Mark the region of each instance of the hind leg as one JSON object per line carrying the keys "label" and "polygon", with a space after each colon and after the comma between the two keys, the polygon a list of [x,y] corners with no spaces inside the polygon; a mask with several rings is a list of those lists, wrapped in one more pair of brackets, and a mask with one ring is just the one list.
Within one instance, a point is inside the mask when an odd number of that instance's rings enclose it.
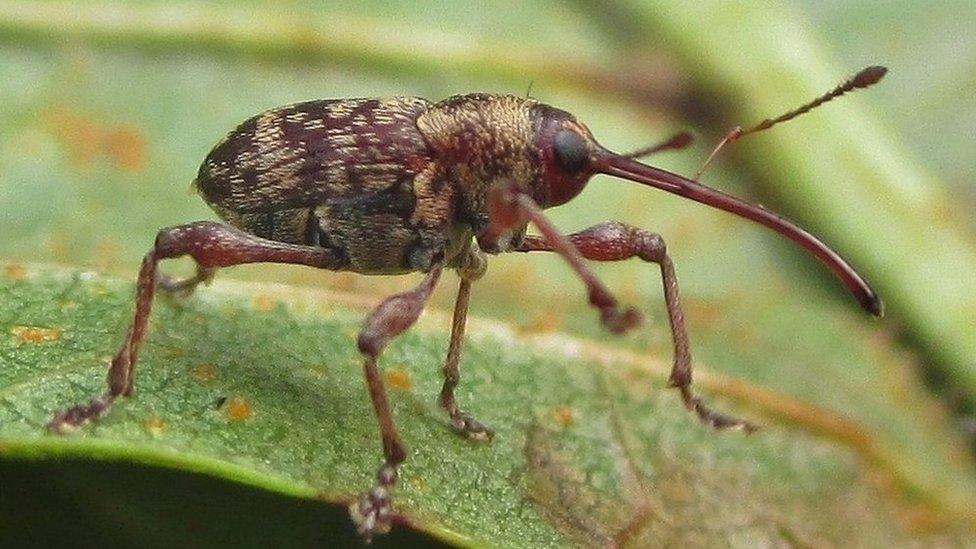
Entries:
{"label": "hind leg", "polygon": [[117,398],[131,395],[133,388],[133,373],[140,345],[144,337],[157,285],[157,267],[160,260],[190,255],[198,264],[198,275],[186,281],[170,282],[177,290],[191,289],[217,268],[246,263],[265,262],[301,264],[320,268],[337,270],[342,268],[342,259],[330,249],[280,243],[260,238],[220,223],[205,221],[163,229],[157,235],[154,246],[144,257],[137,282],[135,311],[132,323],[122,344],[112,361],[107,376],[107,390],[86,404],[81,404],[56,412],[47,425],[50,431],[61,433],[78,427],[105,414]]}

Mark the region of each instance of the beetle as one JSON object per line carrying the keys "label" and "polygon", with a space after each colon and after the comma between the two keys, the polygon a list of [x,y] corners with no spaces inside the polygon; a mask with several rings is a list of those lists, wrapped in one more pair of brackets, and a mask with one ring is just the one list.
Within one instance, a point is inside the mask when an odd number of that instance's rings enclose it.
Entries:
{"label": "beetle", "polygon": [[[365,539],[389,529],[392,516],[390,497],[406,454],[395,426],[377,364],[385,345],[415,322],[445,269],[455,269],[460,279],[439,401],[458,432],[472,439],[491,440],[493,431],[458,406],[454,393],[459,380],[459,361],[472,283],[485,273],[489,253],[546,251],[560,254],[580,277],[604,327],[615,333],[624,333],[641,323],[641,315],[633,308],[622,306],[585,263],[636,258],[659,265],[674,348],[669,385],[679,390],[684,405],[710,427],[753,429],[752,424],[711,410],[691,391],[692,365],[674,268],[662,236],[624,223],[607,222],[564,236],[542,212],[573,200],[594,174],[606,174],[664,190],[748,218],[779,232],[812,253],[833,272],[868,312],[881,317],[882,302],[863,277],[829,246],[785,218],[684,177],[637,161],[639,157],[667,148],[680,148],[690,141],[684,133],[658,146],[627,154],[616,154],[599,145],[585,125],[567,112],[526,97],[477,93],[455,96],[436,103],[418,98],[316,100],[269,110],[245,121],[218,143],[203,162],[193,185],[224,222],[203,221],[161,229],[139,270],[133,322],[108,371],[106,392],[89,402],[56,412],[47,427],[60,434],[103,416],[118,398],[132,395],[135,366],[156,289],[185,294],[212,278],[218,268],[257,262],[288,263],[368,275],[422,273],[424,278],[414,289],[384,299],[366,318],[357,339],[369,395],[379,424],[384,459],[372,488],[350,505],[351,516]],[[714,149],[702,169],[726,143],[790,119],[855,88],[867,87],[881,79],[887,69],[871,66],[813,102],[744,131],[736,127]],[[196,275],[180,281],[157,272],[160,260],[189,255],[196,261]],[[540,234],[527,235],[530,222]]]}

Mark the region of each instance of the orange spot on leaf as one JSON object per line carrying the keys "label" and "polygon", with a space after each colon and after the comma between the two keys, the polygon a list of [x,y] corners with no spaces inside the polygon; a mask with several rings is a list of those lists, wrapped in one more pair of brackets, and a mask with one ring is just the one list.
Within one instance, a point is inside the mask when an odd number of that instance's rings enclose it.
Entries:
{"label": "orange spot on leaf", "polygon": [[253,408],[245,398],[241,396],[235,396],[226,402],[224,409],[225,412],[230,419],[237,421],[244,421],[250,418],[253,414]]}
{"label": "orange spot on leaf", "polygon": [[536,334],[549,333],[555,331],[561,327],[563,323],[561,315],[556,312],[548,309],[537,316],[529,322],[518,327],[518,332],[526,334]]}
{"label": "orange spot on leaf", "polygon": [[8,278],[15,280],[21,280],[25,278],[27,273],[25,268],[21,265],[17,264],[9,264],[4,266],[4,275]]}
{"label": "orange spot on leaf", "polygon": [[26,326],[15,326],[10,329],[10,333],[22,342],[27,343],[38,343],[58,340],[62,334],[61,329]]}
{"label": "orange spot on leaf", "polygon": [[143,421],[143,427],[148,433],[154,437],[160,436],[163,432],[167,424],[158,416],[153,416]]}
{"label": "orange spot on leaf", "polygon": [[260,311],[270,311],[274,309],[277,303],[275,300],[267,296],[259,295],[254,298],[253,303],[254,308]]}
{"label": "orange spot on leaf", "polygon": [[42,245],[46,253],[52,258],[59,261],[67,263],[70,259],[70,253],[74,248],[68,244],[67,239],[63,232],[56,233],[48,233],[44,238]]}
{"label": "orange spot on leaf", "polygon": [[938,527],[940,520],[938,513],[934,510],[925,508],[919,505],[898,509],[901,520],[907,531],[920,534],[934,531]]}
{"label": "orange spot on leaf", "polygon": [[411,379],[408,373],[402,369],[398,368],[392,368],[387,370],[383,374],[384,380],[387,386],[393,389],[404,391],[406,391],[410,389],[412,385]]}
{"label": "orange spot on leaf", "polygon": [[106,270],[119,263],[123,253],[121,246],[116,242],[109,240],[100,239],[95,245],[92,254],[92,263],[100,269]]}
{"label": "orange spot on leaf", "polygon": [[204,363],[196,366],[193,371],[193,375],[196,380],[203,383],[207,383],[216,379],[217,375],[215,365]]}
{"label": "orange spot on leaf", "polygon": [[328,283],[331,288],[344,291],[351,291],[355,289],[357,281],[355,276],[351,273],[335,273],[330,278]]}
{"label": "orange spot on leaf", "polygon": [[141,171],[147,163],[147,148],[145,140],[136,127],[125,124],[109,128],[103,136],[103,151],[121,169],[134,172]]}
{"label": "orange spot on leaf", "polygon": [[574,415],[572,409],[566,406],[556,406],[551,409],[552,416],[555,422],[562,427],[567,427],[574,422]]}
{"label": "orange spot on leaf", "polygon": [[45,127],[58,141],[65,150],[73,163],[82,168],[88,168],[99,160],[107,160],[120,169],[128,171],[138,171],[144,168],[147,163],[147,149],[146,140],[135,126],[129,123],[106,123],[62,105],[56,105],[42,112],[40,117]]}
{"label": "orange spot on leaf", "polygon": [[697,299],[692,297],[682,299],[682,304],[686,315],[701,324],[708,327],[715,327],[727,317],[727,307],[717,300]]}

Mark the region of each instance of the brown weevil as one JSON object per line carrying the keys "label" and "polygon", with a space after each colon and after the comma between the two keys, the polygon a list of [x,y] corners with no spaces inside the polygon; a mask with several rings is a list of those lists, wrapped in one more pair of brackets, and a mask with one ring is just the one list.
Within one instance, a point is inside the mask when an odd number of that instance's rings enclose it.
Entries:
{"label": "brown weevil", "polygon": [[[674,363],[668,384],[680,391],[684,405],[710,427],[752,429],[751,424],[710,410],[691,390],[692,365],[674,269],[661,236],[617,221],[604,223],[564,236],[545,216],[542,210],[572,201],[595,173],[607,174],[657,188],[754,220],[790,238],[824,263],[872,315],[882,315],[882,303],[870,286],[847,262],[818,239],[782,217],[681,176],[639,162],[635,159],[666,148],[679,148],[690,142],[687,134],[625,156],[600,147],[587,128],[568,113],[529,98],[481,93],[455,96],[435,104],[418,98],[317,100],[274,109],[248,119],[214,147],[200,169],[194,186],[225,223],[203,221],[162,229],[142,263],[137,285],[134,320],[107,373],[107,390],[93,401],[55,413],[47,428],[61,433],[104,415],[116,399],[133,393],[133,371],[156,289],[185,294],[212,277],[217,268],[256,262],[288,263],[369,275],[420,272],[425,276],[415,289],[386,298],[367,317],[358,336],[367,387],[379,423],[384,460],[373,487],[349,506],[357,528],[366,539],[389,529],[392,516],[390,498],[406,453],[397,432],[376,362],[387,343],[415,323],[445,268],[457,270],[460,282],[439,402],[461,435],[490,441],[494,432],[458,407],[454,394],[471,284],[486,271],[486,254],[544,251],[560,253],[584,282],[590,303],[599,310],[602,324],[616,334],[636,327],[642,318],[634,308],[623,308],[587,266],[586,261],[618,261],[635,257],[659,265],[674,347]],[[733,129],[712,153],[705,166],[726,142],[790,119],[848,91],[878,82],[887,70],[871,66],[816,100],[746,131]],[[197,273],[188,279],[175,280],[156,272],[159,261],[189,255],[196,261]],[[525,234],[530,222],[540,231],[537,237]]]}

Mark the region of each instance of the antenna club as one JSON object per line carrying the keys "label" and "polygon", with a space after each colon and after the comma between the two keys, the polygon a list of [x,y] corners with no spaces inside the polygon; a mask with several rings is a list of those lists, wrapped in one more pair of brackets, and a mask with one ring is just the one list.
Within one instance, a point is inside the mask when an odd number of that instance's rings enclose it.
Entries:
{"label": "antenna club", "polygon": [[880,81],[885,76],[888,70],[885,66],[870,66],[861,71],[851,79],[851,83],[854,88],[864,88],[872,85]]}

